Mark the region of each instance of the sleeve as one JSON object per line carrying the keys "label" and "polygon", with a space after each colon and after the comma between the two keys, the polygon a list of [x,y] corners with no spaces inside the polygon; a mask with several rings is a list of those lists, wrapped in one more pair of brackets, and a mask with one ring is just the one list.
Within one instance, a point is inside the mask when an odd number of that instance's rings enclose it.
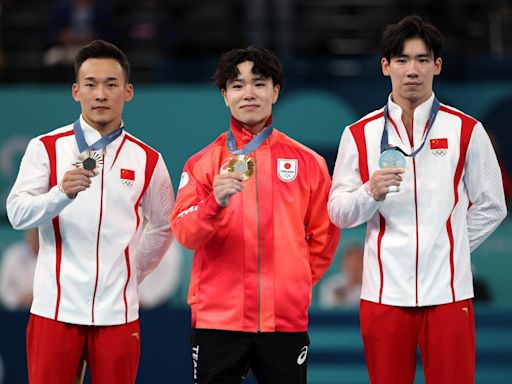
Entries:
{"label": "sleeve", "polygon": [[477,123],[474,129],[468,148],[468,152],[466,156],[464,182],[467,188],[471,205],[468,211],[467,218],[467,224],[470,247],[472,252],[494,231],[507,214],[503,188],[503,183],[500,170],[495,153],[490,140],[481,123]]}
{"label": "sleeve", "polygon": [[328,269],[334,257],[339,240],[340,234],[340,230],[330,221],[327,209],[327,204],[331,180],[324,160],[323,159],[318,170],[316,180],[313,179],[312,190],[310,197],[308,213],[306,216],[305,227],[308,242],[310,258],[309,257],[312,274],[312,280],[313,284],[317,283]]}
{"label": "sleeve", "polygon": [[137,275],[139,284],[143,281],[145,277],[155,269],[171,245],[174,238],[169,221],[170,214],[174,205],[174,193],[170,177],[164,161],[160,154],[148,188],[141,202],[142,209],[144,213],[144,227],[138,249],[137,264]]}
{"label": "sleeve", "polygon": [[59,214],[72,200],[56,186],[49,189],[49,177],[50,173],[48,156],[43,144],[39,139],[35,138],[30,141],[21,162],[17,178],[11,191],[8,196],[6,203],[7,215],[14,229],[27,229],[36,227],[44,223],[49,221]]}
{"label": "sleeve", "polygon": [[344,129],[340,142],[335,166],[333,174],[333,182],[328,203],[328,209],[330,217],[334,224],[341,228],[350,228],[355,227],[368,221],[376,212],[379,206],[379,202],[374,199],[369,191],[369,181],[363,184],[360,174],[358,153],[354,139],[348,127]]}
{"label": "sleeve", "polygon": [[197,162],[193,160],[189,159],[184,169],[182,174],[175,207],[171,215],[171,221],[172,227],[178,241],[185,247],[191,249],[196,249],[202,246],[208,242],[217,230],[225,214],[226,210],[216,202],[213,192],[213,175],[209,178],[204,175],[200,175],[207,181],[201,182],[198,174],[196,175]]}

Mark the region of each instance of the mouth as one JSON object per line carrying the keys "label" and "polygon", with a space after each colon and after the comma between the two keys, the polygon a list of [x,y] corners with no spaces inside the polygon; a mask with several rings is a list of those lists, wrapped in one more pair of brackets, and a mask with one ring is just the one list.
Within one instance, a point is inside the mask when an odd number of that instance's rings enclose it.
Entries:
{"label": "mouth", "polygon": [[95,111],[105,111],[110,109],[109,107],[103,106],[98,106],[91,108]]}
{"label": "mouth", "polygon": [[246,104],[248,105],[244,105],[240,107],[241,109],[248,110],[254,110],[258,108],[260,106],[256,104]]}
{"label": "mouth", "polygon": [[416,87],[421,85],[421,83],[413,82],[409,82],[404,84],[405,86],[409,86]]}

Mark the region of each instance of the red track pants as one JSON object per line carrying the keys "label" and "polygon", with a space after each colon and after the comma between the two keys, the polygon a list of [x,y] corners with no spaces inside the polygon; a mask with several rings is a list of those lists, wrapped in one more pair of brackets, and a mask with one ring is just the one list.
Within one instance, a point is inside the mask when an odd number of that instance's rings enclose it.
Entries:
{"label": "red track pants", "polygon": [[120,384],[135,383],[140,353],[140,328],[138,320],[126,324],[110,326],[89,326],[64,323],[31,314],[27,329],[27,355],[29,384],[68,384],[73,382],[81,366],[83,360],[87,361],[93,384]]}
{"label": "red track pants", "polygon": [[385,305],[362,300],[360,306],[360,321],[366,361],[371,384],[413,384],[416,366],[416,352],[419,345],[426,384],[473,384],[476,358],[474,316],[472,299],[452,303],[425,307],[401,307]]}

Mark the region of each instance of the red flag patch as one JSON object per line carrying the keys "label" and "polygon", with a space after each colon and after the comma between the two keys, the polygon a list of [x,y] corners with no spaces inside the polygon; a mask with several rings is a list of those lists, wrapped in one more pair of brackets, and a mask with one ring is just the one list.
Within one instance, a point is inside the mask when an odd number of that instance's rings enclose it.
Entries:
{"label": "red flag patch", "polygon": [[134,181],[135,179],[135,174],[134,170],[125,169],[121,169],[120,171],[120,175],[121,179]]}
{"label": "red flag patch", "polygon": [[446,138],[436,138],[430,140],[430,148],[431,150],[438,149],[448,149],[448,139]]}

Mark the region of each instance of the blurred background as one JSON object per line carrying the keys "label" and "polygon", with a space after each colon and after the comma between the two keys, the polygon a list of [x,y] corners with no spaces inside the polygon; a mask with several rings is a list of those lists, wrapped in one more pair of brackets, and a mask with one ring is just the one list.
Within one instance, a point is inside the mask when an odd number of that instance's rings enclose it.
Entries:
{"label": "blurred background", "polygon": [[[74,121],[81,110],[69,94],[74,77],[72,63],[78,48],[96,38],[108,39],[125,51],[132,65],[135,98],[125,107],[124,119],[128,130],[163,153],[176,189],[185,160],[228,128],[229,111],[210,80],[220,54],[228,49],[259,44],[275,51],[284,63],[286,84],[274,111],[274,126],[324,155],[332,171],[342,128],[384,104],[390,91],[389,80],[380,73],[379,37],[384,26],[414,12],[437,25],[445,37],[442,74],[433,83],[438,99],[481,120],[493,140],[502,169],[509,209],[511,204],[512,130],[509,113],[512,109],[512,3],[506,0],[309,0],[128,0],[0,0],[0,218],[0,383],[26,383],[24,333],[27,319],[37,235],[12,231],[5,214],[5,200],[16,177],[20,160],[30,138]],[[343,231],[337,256],[323,280],[315,288],[311,310],[309,373],[310,384],[368,383],[359,331],[357,298],[360,281],[360,249],[364,240],[364,227]],[[192,253],[175,244],[151,280],[141,288],[142,353],[138,383],[191,382],[189,312],[185,303]],[[477,356],[476,382],[483,384],[509,383],[512,372],[512,223],[509,217],[473,255],[476,294]],[[424,383],[420,359],[415,383]]]}

